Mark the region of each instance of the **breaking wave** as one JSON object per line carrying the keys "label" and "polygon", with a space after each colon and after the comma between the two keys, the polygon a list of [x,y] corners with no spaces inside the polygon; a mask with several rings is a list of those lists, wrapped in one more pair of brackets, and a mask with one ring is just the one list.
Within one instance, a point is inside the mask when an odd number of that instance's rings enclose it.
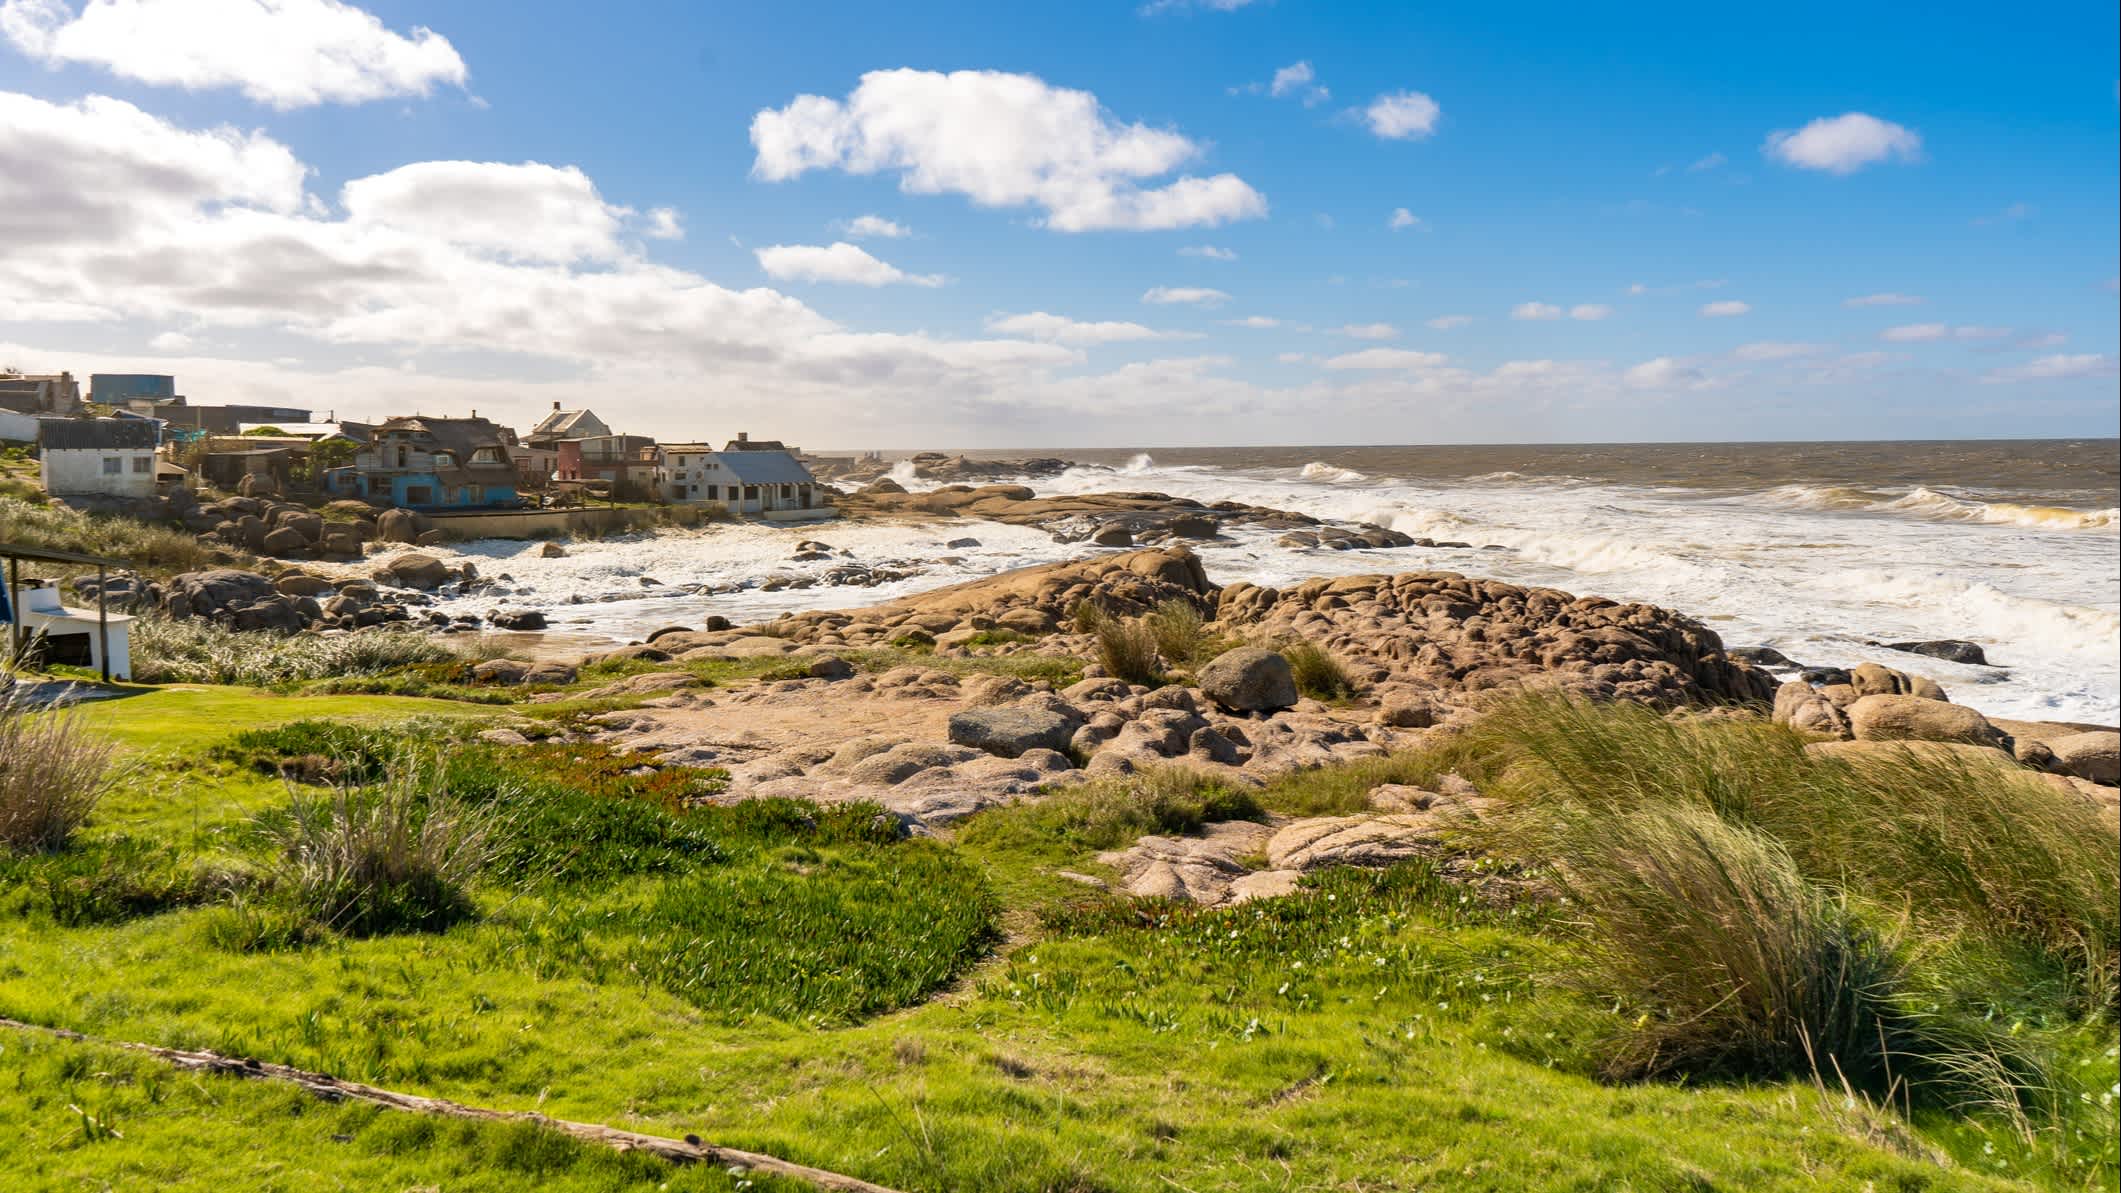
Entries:
{"label": "breaking wave", "polygon": [[1367,474],[1317,461],[1305,463],[1298,474],[1303,481],[1315,483],[1350,484],[1366,482],[1370,479]]}
{"label": "breaking wave", "polygon": [[1834,511],[1867,511],[1936,520],[2057,530],[2112,530],[2121,525],[2121,509],[2088,510],[2064,506],[1979,501],[1921,486],[1899,495],[1853,486],[1815,486],[1787,485],[1765,492],[1764,499],[1785,507]]}

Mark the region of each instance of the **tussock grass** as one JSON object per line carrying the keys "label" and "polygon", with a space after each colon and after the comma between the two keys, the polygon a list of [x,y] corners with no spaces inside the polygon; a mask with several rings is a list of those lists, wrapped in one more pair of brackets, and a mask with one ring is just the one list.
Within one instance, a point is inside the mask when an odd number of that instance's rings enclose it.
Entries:
{"label": "tussock grass", "polygon": [[1067,621],[1071,628],[1078,633],[1095,634],[1111,617],[1104,607],[1091,600],[1077,600],[1067,610]]}
{"label": "tussock grass", "polygon": [[1189,834],[1214,821],[1264,819],[1265,812],[1253,793],[1181,766],[1148,769],[1136,774],[1058,789],[1038,800],[986,812],[967,823],[962,834],[967,844],[991,848],[1014,843],[1038,847],[1062,846],[1076,851],[1122,847],[1147,834]]}
{"label": "tussock grass", "polygon": [[225,884],[220,875],[198,865],[169,844],[131,836],[99,836],[54,852],[0,858],[0,914],[48,915],[53,922],[70,927],[111,924],[213,900]]}
{"label": "tussock grass", "polygon": [[1360,759],[1336,766],[1296,771],[1273,778],[1259,794],[1259,800],[1269,810],[1295,817],[1343,815],[1368,809],[1370,791],[1385,784],[1431,785],[1452,768],[1448,761],[1431,752],[1411,751],[1381,757]]}
{"label": "tussock grass", "polygon": [[267,883],[314,924],[346,935],[363,936],[403,930],[433,930],[469,915],[472,909],[469,884],[489,860],[495,830],[493,814],[461,803],[435,786],[438,768],[407,759],[371,787],[342,783],[323,794],[295,793],[284,815],[261,824],[275,851],[267,870]]}
{"label": "tussock grass", "polygon": [[1159,669],[1159,651],[1155,632],[1140,619],[1124,619],[1107,617],[1100,621],[1095,632],[1096,659],[1109,675],[1129,683],[1158,686],[1162,679]]}
{"label": "tussock grass", "polygon": [[20,852],[57,850],[65,845],[88,818],[110,786],[113,750],[108,742],[87,732],[75,711],[40,711],[11,689],[0,693],[0,848]]}
{"label": "tussock grass", "polygon": [[14,496],[0,495],[0,542],[119,558],[149,574],[166,575],[210,566],[212,555],[188,531],[155,525],[129,518],[86,514],[60,505],[30,503]]}
{"label": "tussock grass", "polygon": [[335,681],[377,676],[425,664],[459,664],[478,651],[422,630],[377,628],[334,636],[235,631],[197,619],[173,619],[149,614],[132,623],[130,639],[135,679],[146,683],[191,683],[270,687],[328,679]]}
{"label": "tussock grass", "polygon": [[1202,653],[1208,642],[1201,614],[1191,602],[1174,598],[1163,602],[1140,619],[1148,628],[1160,656],[1175,665],[1189,665]]}
{"label": "tussock grass", "polygon": [[1356,687],[1339,660],[1316,644],[1301,640],[1274,646],[1288,663],[1299,691],[1304,695],[1322,701],[1345,700],[1355,695]]}

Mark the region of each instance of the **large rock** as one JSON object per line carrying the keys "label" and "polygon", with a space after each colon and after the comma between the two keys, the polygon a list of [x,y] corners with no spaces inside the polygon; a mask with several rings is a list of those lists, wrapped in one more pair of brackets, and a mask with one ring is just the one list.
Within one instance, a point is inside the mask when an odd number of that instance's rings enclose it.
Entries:
{"label": "large rock", "polygon": [[1198,675],[1199,686],[1208,697],[1225,709],[1242,712],[1274,711],[1295,706],[1299,696],[1290,666],[1285,658],[1274,651],[1255,647],[1241,647],[1226,652],[1211,661]]}
{"label": "large rock", "polygon": [[1929,640],[1885,644],[1887,649],[1926,656],[1962,664],[1989,666],[1983,647],[1976,643],[1963,640]]}
{"label": "large rock", "polygon": [[1015,758],[1034,748],[1065,752],[1079,722],[1050,709],[1026,706],[969,709],[953,714],[948,722],[948,739],[954,744],[972,747],[1004,758]]}
{"label": "large rock", "polygon": [[1416,815],[1326,817],[1296,821],[1278,830],[1268,842],[1265,851],[1270,868],[1283,870],[1308,871],[1335,866],[1385,867],[1419,856],[1438,853],[1443,837],[1436,817]]}
{"label": "large rock", "polygon": [[1803,732],[1817,733],[1839,738],[1846,738],[1850,732],[1846,719],[1840,710],[1828,697],[1801,680],[1785,682],[1776,692],[1772,716],[1773,721]]}
{"label": "large rock", "polygon": [[377,531],[376,536],[381,542],[415,543],[421,531],[418,517],[411,511],[393,508],[382,512],[376,518]]}
{"label": "large rock", "polygon": [[289,556],[308,551],[312,541],[293,528],[281,527],[265,532],[258,546],[266,554],[276,556]]}
{"label": "large rock", "polygon": [[2053,766],[2064,774],[2110,786],[2121,784],[2121,733],[2110,729],[2070,734],[2047,738],[2046,743],[2053,756]]}
{"label": "large rock", "polygon": [[274,586],[277,591],[285,595],[300,597],[304,596],[322,598],[336,594],[338,590],[334,583],[319,577],[298,573],[290,573],[280,576]]}
{"label": "large rock", "polygon": [[489,614],[488,622],[497,629],[515,631],[531,631],[542,630],[547,627],[547,620],[543,612],[531,608],[531,610],[496,610]]}
{"label": "large rock", "polygon": [[399,555],[380,566],[375,574],[377,580],[399,586],[428,591],[439,587],[455,578],[456,572],[435,556],[413,552]]}
{"label": "large rock", "polygon": [[2009,752],[2013,739],[1973,709],[1940,701],[1905,695],[1864,695],[1848,707],[1847,715],[1854,737],[1860,741],[1912,741],[1951,742],[1990,747]]}

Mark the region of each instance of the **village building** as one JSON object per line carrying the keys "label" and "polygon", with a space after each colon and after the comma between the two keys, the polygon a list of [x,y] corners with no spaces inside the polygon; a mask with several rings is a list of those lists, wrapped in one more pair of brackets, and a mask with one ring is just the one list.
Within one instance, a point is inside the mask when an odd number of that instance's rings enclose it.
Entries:
{"label": "village building", "polygon": [[78,383],[70,372],[36,375],[0,371],[0,409],[31,415],[71,416],[79,412],[82,404]]}
{"label": "village building", "polygon": [[550,413],[543,419],[510,452],[526,487],[544,489],[559,479],[560,445],[567,440],[604,439],[614,433],[594,412],[587,410],[563,410],[559,402],[554,402]]}
{"label": "village building", "polygon": [[52,496],[99,496],[129,498],[151,498],[156,494],[158,429],[153,420],[133,419],[45,419],[40,422],[38,437],[44,490]]}
{"label": "village building", "polygon": [[352,465],[325,472],[325,489],[334,494],[385,502],[408,509],[463,509],[510,507],[520,504],[520,481],[511,456],[514,434],[475,414],[467,418],[449,418],[415,415],[388,419],[375,427],[370,443],[357,452]]}
{"label": "village building", "polygon": [[90,374],[90,401],[107,406],[127,406],[136,402],[158,405],[172,404],[179,400],[173,375],[143,374]]}
{"label": "village building", "polygon": [[664,499],[674,504],[719,506],[733,515],[792,518],[816,516],[829,510],[816,479],[793,454],[785,450],[754,447],[716,452],[706,443],[663,444],[665,468]]}
{"label": "village building", "polygon": [[557,446],[557,462],[554,474],[557,483],[582,486],[602,484],[614,500],[655,500],[662,492],[664,455],[652,437],[625,435],[606,435],[589,438],[560,440]]}

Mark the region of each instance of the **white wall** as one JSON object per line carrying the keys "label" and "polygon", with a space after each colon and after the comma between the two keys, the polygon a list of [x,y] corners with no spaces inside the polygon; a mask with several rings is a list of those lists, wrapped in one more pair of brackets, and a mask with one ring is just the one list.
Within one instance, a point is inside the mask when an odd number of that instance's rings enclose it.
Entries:
{"label": "white wall", "polygon": [[0,440],[20,441],[34,443],[38,437],[38,421],[36,417],[7,410],[0,410]]}
{"label": "white wall", "polygon": [[[42,478],[46,492],[55,495],[100,495],[124,497],[153,497],[156,490],[153,448],[136,449],[45,449],[42,454]],[[119,471],[114,475],[104,474],[104,459],[119,460]],[[138,460],[146,460],[145,471],[139,470]]]}

